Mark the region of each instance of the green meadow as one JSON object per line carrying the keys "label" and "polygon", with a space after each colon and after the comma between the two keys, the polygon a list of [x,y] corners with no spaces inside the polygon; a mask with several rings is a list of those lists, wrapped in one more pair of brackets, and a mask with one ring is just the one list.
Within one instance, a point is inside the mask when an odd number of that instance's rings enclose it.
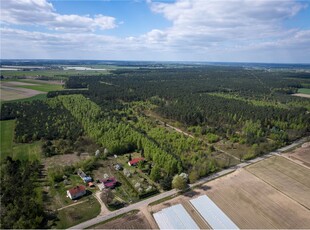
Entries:
{"label": "green meadow", "polygon": [[310,88],[300,88],[299,90],[298,88],[298,93],[306,94],[310,94]]}
{"label": "green meadow", "polygon": [[0,125],[1,135],[0,140],[1,138],[0,150],[1,156],[0,160],[3,161],[7,156],[11,156],[13,159],[26,160],[40,160],[41,158],[41,146],[42,142],[38,141],[31,143],[24,144],[20,143],[14,143],[14,138],[15,120],[6,120],[4,121],[0,121]]}

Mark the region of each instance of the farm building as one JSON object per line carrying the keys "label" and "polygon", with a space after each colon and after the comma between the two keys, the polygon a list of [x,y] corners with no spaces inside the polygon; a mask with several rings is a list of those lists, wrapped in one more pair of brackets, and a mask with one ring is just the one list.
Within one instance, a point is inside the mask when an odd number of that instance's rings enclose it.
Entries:
{"label": "farm building", "polygon": [[204,195],[197,198],[190,200],[190,202],[197,211],[205,220],[211,227],[213,229],[239,229],[229,217],[206,195]]}
{"label": "farm building", "polygon": [[168,208],[166,208],[154,214],[154,217],[160,229],[199,229],[199,227],[181,204],[177,204]]}
{"label": "farm building", "polygon": [[81,169],[78,169],[77,173],[85,183],[92,182],[92,178],[91,177],[86,175]]}
{"label": "farm building", "polygon": [[67,194],[69,198],[73,200],[74,199],[78,198],[86,194],[86,190],[85,186],[81,185],[79,185],[75,187],[68,190],[67,189]]}
{"label": "farm building", "polygon": [[135,158],[130,161],[128,163],[129,166],[135,166],[140,162],[146,160],[143,158]]}
{"label": "farm building", "polygon": [[108,188],[112,189],[116,186],[117,182],[117,181],[114,177],[110,177],[110,178],[100,180],[104,186],[104,188]]}

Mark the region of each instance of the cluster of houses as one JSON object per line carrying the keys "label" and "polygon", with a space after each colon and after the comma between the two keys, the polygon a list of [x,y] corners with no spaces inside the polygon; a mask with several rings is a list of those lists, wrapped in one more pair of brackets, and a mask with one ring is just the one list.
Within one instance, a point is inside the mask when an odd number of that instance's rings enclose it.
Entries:
{"label": "cluster of houses", "polygon": [[[83,196],[86,194],[86,187],[82,185],[79,185],[67,190],[67,194],[69,198],[73,200]],[[115,188],[118,182],[117,181],[114,177],[107,177],[109,178],[100,179],[98,184],[97,185],[100,191],[104,189],[111,189]],[[84,183],[88,184],[88,186],[92,187],[94,186],[92,177],[91,177],[87,175],[80,169],[76,173],[80,176]],[[135,158],[128,162],[129,167],[130,166],[135,166],[140,162],[142,162],[146,159],[142,158]],[[122,166],[119,164],[115,164],[114,166],[115,170],[121,170]]]}

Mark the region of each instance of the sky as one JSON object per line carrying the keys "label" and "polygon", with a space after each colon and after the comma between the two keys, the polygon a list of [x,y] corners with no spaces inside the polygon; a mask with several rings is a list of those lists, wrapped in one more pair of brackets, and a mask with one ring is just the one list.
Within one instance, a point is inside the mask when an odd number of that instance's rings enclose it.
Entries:
{"label": "sky", "polygon": [[299,1],[293,0],[165,0],[158,1],[154,0],[0,0],[1,6],[0,19],[1,59],[80,59],[103,60],[178,61],[237,62],[294,63],[310,63],[310,0]]}

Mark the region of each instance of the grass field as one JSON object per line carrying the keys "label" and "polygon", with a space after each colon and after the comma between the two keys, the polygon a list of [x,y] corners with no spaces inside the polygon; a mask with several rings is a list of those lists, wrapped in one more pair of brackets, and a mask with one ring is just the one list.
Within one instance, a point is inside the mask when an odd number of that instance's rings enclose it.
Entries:
{"label": "grass field", "polygon": [[16,101],[16,100],[20,101],[24,99],[32,100],[37,99],[42,99],[47,96],[42,96],[42,94],[45,94],[50,91],[61,90],[63,89],[61,82],[51,81],[32,80],[26,79],[13,79],[11,80],[3,80],[0,82],[1,90],[1,101]]}
{"label": "grass field", "polygon": [[310,88],[300,88],[299,90],[298,88],[298,93],[307,94],[309,94],[310,96]]}
{"label": "grass field", "polygon": [[[240,169],[233,173],[226,176],[210,182],[206,184],[208,188],[205,193],[225,212],[240,229],[244,228],[249,229],[302,229],[309,228],[310,224],[310,211],[306,208],[288,197],[273,187],[258,178],[246,170]],[[287,186],[290,185],[288,181]]]}
{"label": "grass field", "polygon": [[1,137],[1,161],[3,161],[7,156],[11,156],[13,159],[26,160],[26,159],[31,160],[40,160],[41,158],[41,142],[39,141],[27,144],[17,144],[13,142],[14,136],[15,120],[8,120],[4,121],[0,121]]}
{"label": "grass field", "polygon": [[100,212],[101,208],[99,202],[91,195],[86,198],[89,199],[85,202],[63,209],[58,212],[58,216],[59,220],[56,224],[57,224],[56,228],[59,229],[65,229],[71,226],[73,226],[90,219],[96,217]]}
{"label": "grass field", "polygon": [[151,227],[149,223],[147,221],[145,217],[142,212],[134,211],[121,215],[121,216],[94,226],[90,227],[93,229],[150,229]]}
{"label": "grass field", "polygon": [[301,204],[310,209],[310,170],[291,161],[282,157],[273,157],[247,167],[247,170],[259,178],[286,195]]}
{"label": "grass field", "polygon": [[0,149],[1,151],[1,161],[6,158],[6,157],[11,155],[13,147],[13,141],[15,124],[15,120],[9,120],[7,121],[0,121],[1,137]]}

